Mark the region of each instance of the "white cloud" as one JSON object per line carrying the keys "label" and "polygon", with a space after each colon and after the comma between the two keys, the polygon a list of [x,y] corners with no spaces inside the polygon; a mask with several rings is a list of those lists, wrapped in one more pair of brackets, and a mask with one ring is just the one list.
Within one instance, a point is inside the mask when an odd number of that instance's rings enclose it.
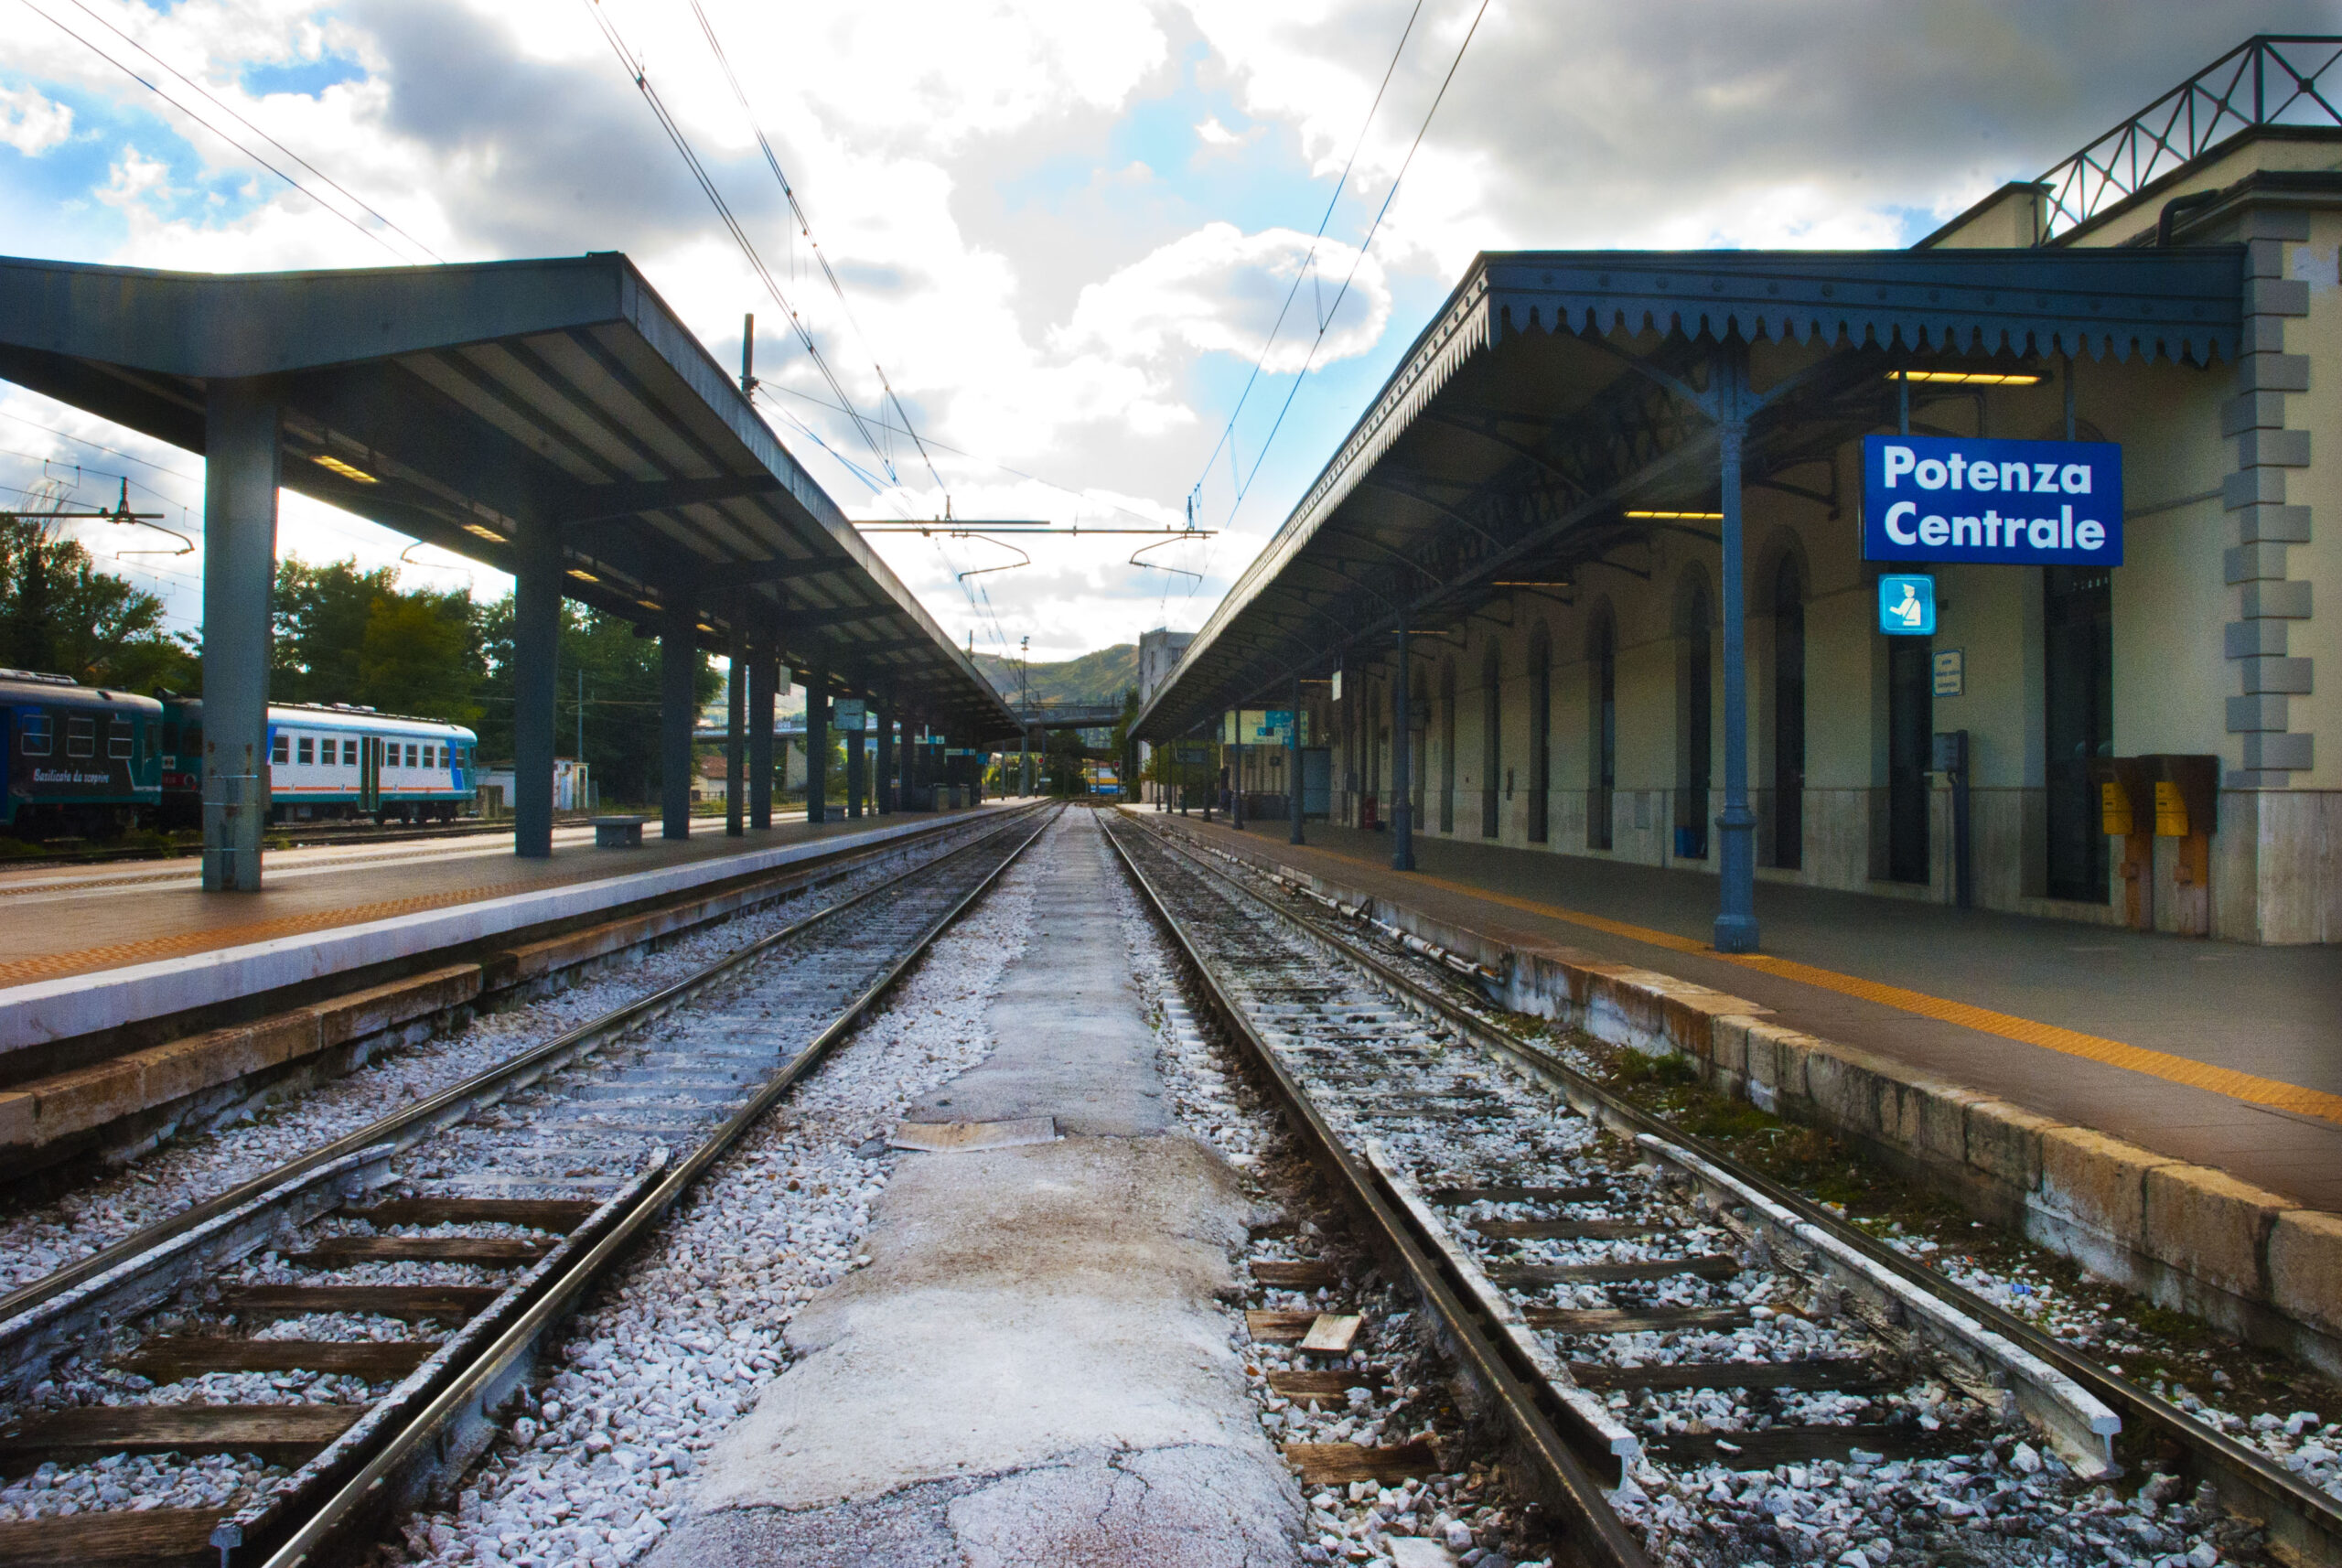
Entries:
{"label": "white cloud", "polygon": [[1380,338],[1389,321],[1391,295],[1380,260],[1327,239],[1313,242],[1308,234],[1281,228],[1247,235],[1229,222],[1214,222],[1186,235],[1084,290],[1058,341],[1133,360],[1155,360],[1178,349],[1229,353],[1249,361],[1267,353],[1263,368],[1272,374],[1294,373],[1313,360],[1322,366],[1363,352]]}
{"label": "white cloud", "polygon": [[70,106],[54,102],[31,87],[14,89],[0,87],[0,145],[9,145],[27,156],[37,156],[66,142],[71,134],[73,114]]}
{"label": "white cloud", "polygon": [[[928,437],[959,515],[1183,519],[1183,500],[1228,418],[1228,387],[1261,351],[1414,3],[1410,0],[904,0],[822,9],[704,0],[750,102],[851,294],[858,335],[830,298],[689,9],[663,0],[598,0],[637,50],[859,407],[878,411],[877,359]],[[882,548],[955,637],[1027,634],[1057,654],[1131,638],[1167,602],[1192,626],[1246,561],[1367,394],[1374,366],[1481,249],[1533,246],[1890,245],[2003,178],[2032,174],[2234,41],[2226,14],[2170,0],[2080,0],[2060,8],[1952,0],[1914,11],[1843,0],[1785,0],[1752,9],[1665,0],[1628,7],[1493,3],[1316,359],[1345,370],[1305,387],[1234,533],[1146,556],[1210,570],[1204,587],[1128,564],[1136,539],[1054,542],[1028,569],[955,579],[1002,552],[891,539]],[[734,360],[744,310],[763,323],[757,366],[775,396],[853,461],[876,467],[814,373],[577,0],[87,0],[442,255],[468,261],[623,249],[721,360]],[[381,263],[383,248],[261,171],[54,27],[11,32],[0,141],[32,153],[95,135],[112,156],[92,188],[59,198],[39,247],[75,259],[225,270]],[[1296,371],[1419,129],[1479,0],[1428,0],[1268,366]],[[939,512],[944,495],[906,439],[887,435],[899,478],[876,496],[776,413],[783,436],[851,515]],[[314,557],[394,558],[403,540],[306,502],[286,501],[285,546]],[[348,60],[352,78],[316,91],[253,91],[254,68],[299,68]],[[2266,28],[2322,31],[2326,0],[2267,0]],[[94,439],[149,451],[92,423]]]}

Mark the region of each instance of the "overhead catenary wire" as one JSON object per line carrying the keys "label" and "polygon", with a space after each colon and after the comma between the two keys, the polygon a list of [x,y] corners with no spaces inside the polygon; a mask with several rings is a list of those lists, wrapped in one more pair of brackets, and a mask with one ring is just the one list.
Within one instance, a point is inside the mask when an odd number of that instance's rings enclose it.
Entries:
{"label": "overhead catenary wire", "polygon": [[212,133],[216,136],[378,245],[403,263],[410,261],[387,238],[339,207],[326,200],[306,185],[184,102],[167,93],[153,81],[137,70],[30,0],[21,0],[24,5],[52,26]]}
{"label": "overhead catenary wire", "polygon": [[891,482],[899,484],[899,478],[875,430],[858,409],[817,345],[811,331],[788,297],[677,121],[650,81],[644,61],[625,41],[599,0],[585,0],[589,14],[678,153],[764,288],[786,316],[799,341]]}
{"label": "overhead catenary wire", "polygon": [[810,219],[792,184],[789,180],[700,0],[690,0],[691,9],[746,119],[767,164],[785,199],[799,231],[806,242],[849,325],[870,359],[873,372],[901,421],[900,429],[918,450],[940,492],[949,500],[949,489],[942,478],[851,306],[842,285],[812,231]]}
{"label": "overhead catenary wire", "polygon": [[95,10],[83,0],[70,0],[73,5],[241,124],[301,166],[436,263],[445,264],[445,261],[431,247],[233,107],[154,52],[148,46]]}
{"label": "overhead catenary wire", "polygon": [[[1201,474],[1190,492],[1191,507],[1223,448],[1229,453],[1232,489],[1241,488],[1235,448],[1236,424],[1258,381],[1297,294],[1304,275],[1310,277],[1316,291],[1316,254],[1348,181],[1422,10],[1423,0],[1416,0],[1317,226],[1305,254],[1219,438],[1201,467]],[[1202,585],[1217,545],[1208,545],[1202,571],[1182,573],[1196,579],[1187,597]],[[1176,579],[1166,578],[1158,602],[1157,619],[1163,618]],[[1330,317],[1323,308],[1322,292],[1316,293],[1320,338]],[[1166,571],[1174,570],[1133,561],[1133,564]]]}
{"label": "overhead catenary wire", "polygon": [[1254,465],[1230,503],[1229,517],[1230,524],[1265,465],[1268,452],[1315,363],[1332,318],[1340,307],[1396,197],[1487,11],[1490,0],[1481,0],[1470,24],[1366,234],[1327,315],[1321,319],[1316,338],[1255,458]]}

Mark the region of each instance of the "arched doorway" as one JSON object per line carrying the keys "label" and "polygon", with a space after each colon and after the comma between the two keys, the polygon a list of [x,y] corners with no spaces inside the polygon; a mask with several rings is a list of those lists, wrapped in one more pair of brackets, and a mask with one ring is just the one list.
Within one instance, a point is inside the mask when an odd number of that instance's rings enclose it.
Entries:
{"label": "arched doorway", "polygon": [[1485,839],[1499,837],[1499,791],[1501,760],[1499,661],[1497,650],[1492,644],[1485,653],[1482,674],[1483,698],[1483,769],[1480,832]]}
{"label": "arched doorway", "polygon": [[1617,785],[1617,723],[1616,679],[1617,639],[1615,621],[1606,607],[1596,614],[1589,635],[1588,661],[1589,676],[1588,789],[1585,842],[1589,849],[1610,850],[1614,843],[1614,800]]}
{"label": "arched doorway", "polygon": [[1802,867],[1802,795],[1805,774],[1806,730],[1806,665],[1802,575],[1795,556],[1785,553],[1776,570],[1773,586],[1774,634],[1774,865],[1787,870]]}
{"label": "arched doorway", "polygon": [[1675,853],[1680,859],[1706,859],[1713,773],[1714,659],[1712,636],[1713,607],[1705,583],[1694,583],[1683,599],[1684,667],[1681,686],[1681,766],[1679,773]]}
{"label": "arched doorway", "polygon": [[1438,831],[1445,835],[1455,832],[1455,799],[1457,773],[1456,748],[1456,684],[1453,660],[1443,660],[1440,672],[1438,699],[1441,765],[1440,801]]}
{"label": "arched doorway", "polygon": [[1527,837],[1531,843],[1544,843],[1549,840],[1550,778],[1551,655],[1550,640],[1541,625],[1532,637],[1530,650],[1530,764]]}

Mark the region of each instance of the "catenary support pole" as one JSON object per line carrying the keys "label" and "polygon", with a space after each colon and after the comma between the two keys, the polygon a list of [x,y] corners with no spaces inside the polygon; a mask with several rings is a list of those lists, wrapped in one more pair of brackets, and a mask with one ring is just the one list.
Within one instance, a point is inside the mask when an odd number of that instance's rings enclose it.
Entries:
{"label": "catenary support pole", "polygon": [[827,668],[826,658],[817,655],[807,673],[805,723],[807,822],[817,825],[827,821],[826,765],[829,756]]}
{"label": "catenary support pole", "polygon": [[1392,684],[1392,708],[1393,723],[1391,756],[1393,846],[1391,863],[1394,869],[1408,872],[1415,869],[1412,835],[1412,809],[1409,631],[1402,614],[1397,631],[1396,671]]}
{"label": "catenary support pole", "polygon": [[[689,607],[678,606],[669,611],[661,628],[660,650],[661,701],[660,704],[661,832],[664,839],[688,839],[691,829],[691,782],[699,653]],[[527,679],[528,664],[521,665],[521,679]]]}
{"label": "catenary support pole", "polygon": [[728,650],[725,761],[726,774],[725,830],[727,837],[745,837],[747,794],[745,741],[748,679],[746,639],[736,605],[732,610]]}
{"label": "catenary support pole", "polygon": [[1290,828],[1289,842],[1297,845],[1305,843],[1305,787],[1302,727],[1304,722],[1303,688],[1300,677],[1295,675],[1292,687],[1292,718],[1287,736],[1287,772]]}
{"label": "catenary support pole", "polygon": [[1230,789],[1230,825],[1240,833],[1244,828],[1244,813],[1243,746],[1241,741],[1242,712],[1239,709],[1236,715],[1238,739],[1229,747]]}
{"label": "catenary support pole", "polygon": [[206,891],[258,891],[262,884],[262,848],[268,805],[267,706],[278,495],[281,474],[281,410],[273,390],[254,381],[220,379],[209,381],[205,414],[206,488],[202,675],[205,693],[202,815],[202,886]]}
{"label": "catenary support pole", "polygon": [[894,730],[897,714],[890,696],[885,706],[877,711],[877,728],[875,761],[876,786],[874,794],[876,812],[881,816],[892,814],[896,809],[894,770]]}
{"label": "catenary support pole", "polygon": [[768,631],[759,633],[754,639],[749,663],[750,694],[748,720],[749,826],[759,831],[770,829],[774,768],[775,687],[778,678],[778,658]]}
{"label": "catenary support pole", "polygon": [[1723,641],[1724,728],[1724,806],[1716,822],[1720,831],[1720,908],[1714,928],[1714,946],[1722,952],[1754,952],[1759,944],[1754,906],[1755,815],[1749,804],[1747,690],[1746,659],[1742,481],[1743,446],[1747,429],[1746,347],[1735,342],[1724,344],[1712,360],[1712,393],[1714,397],[1721,473]]}
{"label": "catenary support pole", "polygon": [[550,523],[524,522],[517,538],[514,618],[515,854],[531,859],[550,857],[554,799],[556,662],[562,607],[559,534]]}

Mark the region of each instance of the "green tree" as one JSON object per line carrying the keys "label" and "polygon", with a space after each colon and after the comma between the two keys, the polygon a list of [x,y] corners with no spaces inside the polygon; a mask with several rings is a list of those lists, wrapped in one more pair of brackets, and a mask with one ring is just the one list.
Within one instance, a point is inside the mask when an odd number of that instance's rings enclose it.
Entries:
{"label": "green tree", "polygon": [[[397,597],[396,569],[386,566],[361,572],[353,559],[315,565],[294,557],[278,563],[273,600],[274,628],[270,694],[277,703],[363,703],[361,666],[368,622],[377,602]],[[392,703],[392,711],[414,711]]]}
{"label": "green tree", "polygon": [[162,599],[100,569],[86,547],[36,518],[0,514],[0,665],[66,675],[81,682],[142,692],[157,687],[189,691],[199,683],[199,667],[190,640],[164,631]]}
{"label": "green tree", "polygon": [[360,571],[353,559],[317,565],[289,558],[278,564],[274,592],[271,698],[279,703],[356,703],[394,713],[476,726],[483,712],[479,693],[488,677],[482,615],[467,590],[400,589],[393,566]]}
{"label": "green tree", "polygon": [[[568,757],[577,751],[580,711],[580,676],[583,672],[584,756],[605,801],[647,801],[654,796],[659,779],[660,657],[656,639],[636,637],[629,620],[566,602],[557,637],[554,675],[556,754]],[[513,600],[509,596],[481,609],[479,628],[489,671],[481,690],[480,755],[484,760],[509,762],[515,757],[512,720],[514,695]],[[694,713],[714,697],[722,681],[703,652],[694,677]]]}
{"label": "green tree", "polygon": [[481,628],[467,590],[442,593],[424,591],[376,597],[370,607],[359,648],[357,700],[367,705],[476,727],[485,709],[478,699],[487,676]]}

